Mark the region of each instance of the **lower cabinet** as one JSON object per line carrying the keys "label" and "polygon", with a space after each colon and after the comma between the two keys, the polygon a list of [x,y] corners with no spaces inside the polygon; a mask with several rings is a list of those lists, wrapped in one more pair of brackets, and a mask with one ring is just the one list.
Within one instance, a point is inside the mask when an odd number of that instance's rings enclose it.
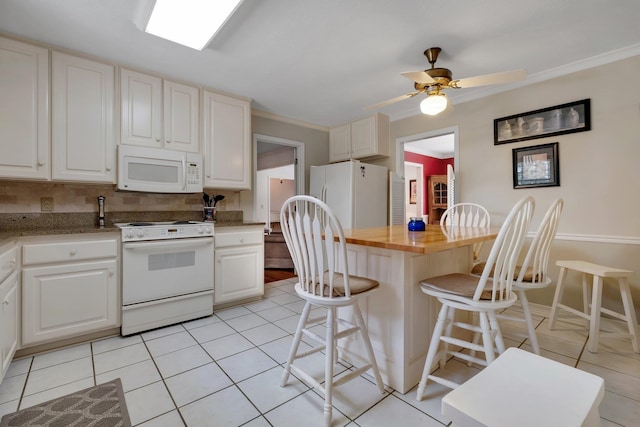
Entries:
{"label": "lower cabinet", "polygon": [[100,239],[96,238],[72,238],[23,245],[23,286],[22,341],[23,347],[67,338],[115,327],[119,324],[117,238]]}
{"label": "lower cabinet", "polygon": [[14,241],[0,248],[0,383],[1,383],[17,349],[19,342],[19,317],[20,313],[19,304],[19,281],[18,250]]}
{"label": "lower cabinet", "polygon": [[0,300],[2,304],[0,311],[0,345],[1,355],[0,353],[1,369],[0,382],[1,382],[10,364],[17,349],[18,343],[19,309],[18,272],[14,272],[0,284]]}
{"label": "lower cabinet", "polygon": [[223,227],[216,228],[215,234],[214,267],[214,305],[233,302],[239,300],[264,295],[264,246],[263,225],[257,226]]}

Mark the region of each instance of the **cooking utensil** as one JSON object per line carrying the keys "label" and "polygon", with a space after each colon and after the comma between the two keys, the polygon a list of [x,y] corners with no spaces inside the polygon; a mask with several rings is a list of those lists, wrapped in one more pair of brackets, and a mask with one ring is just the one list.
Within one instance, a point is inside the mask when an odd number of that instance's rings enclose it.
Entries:
{"label": "cooking utensil", "polygon": [[226,197],[223,195],[218,195],[213,197],[213,206],[215,207],[217,203],[218,202],[224,199]]}
{"label": "cooking utensil", "polygon": [[203,193],[203,199],[205,207],[210,207],[211,205],[211,201],[209,195],[205,193]]}

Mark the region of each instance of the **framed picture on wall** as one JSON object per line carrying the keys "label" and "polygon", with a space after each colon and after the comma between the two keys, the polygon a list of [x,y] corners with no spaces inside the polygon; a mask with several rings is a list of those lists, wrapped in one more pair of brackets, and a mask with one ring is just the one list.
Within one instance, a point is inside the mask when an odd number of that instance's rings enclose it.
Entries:
{"label": "framed picture on wall", "polygon": [[417,196],[417,182],[414,178],[409,181],[409,203],[412,204],[416,204]]}
{"label": "framed picture on wall", "polygon": [[587,131],[591,130],[590,111],[590,99],[582,100],[501,118],[494,120],[494,145],[509,143],[564,134]]}
{"label": "framed picture on wall", "polygon": [[558,142],[553,143],[513,149],[512,151],[513,171],[513,185],[514,189],[523,188],[554,186],[560,186],[559,169]]}

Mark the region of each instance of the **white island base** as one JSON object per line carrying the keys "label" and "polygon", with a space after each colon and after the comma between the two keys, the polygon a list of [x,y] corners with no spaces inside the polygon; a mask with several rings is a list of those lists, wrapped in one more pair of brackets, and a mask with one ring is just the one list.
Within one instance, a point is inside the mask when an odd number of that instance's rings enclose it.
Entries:
{"label": "white island base", "polygon": [[[352,244],[347,244],[349,274],[375,279],[380,282],[380,288],[370,296],[360,301],[360,307],[368,327],[377,362],[385,384],[404,394],[418,384],[422,373],[430,340],[441,304],[434,298],[428,296],[421,291],[419,281],[426,278],[457,272],[466,273],[470,271],[472,255],[471,246],[464,246],[431,253],[423,254]],[[341,341],[340,356],[347,361],[359,367],[364,363],[360,355],[366,354],[362,342],[353,337]]]}

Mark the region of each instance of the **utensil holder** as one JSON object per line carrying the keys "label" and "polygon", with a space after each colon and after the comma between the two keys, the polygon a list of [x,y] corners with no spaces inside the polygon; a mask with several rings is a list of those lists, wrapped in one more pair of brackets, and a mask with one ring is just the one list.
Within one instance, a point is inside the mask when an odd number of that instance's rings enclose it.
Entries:
{"label": "utensil holder", "polygon": [[214,222],[215,220],[215,208],[213,207],[204,207],[203,210],[204,217],[203,221],[208,222]]}

